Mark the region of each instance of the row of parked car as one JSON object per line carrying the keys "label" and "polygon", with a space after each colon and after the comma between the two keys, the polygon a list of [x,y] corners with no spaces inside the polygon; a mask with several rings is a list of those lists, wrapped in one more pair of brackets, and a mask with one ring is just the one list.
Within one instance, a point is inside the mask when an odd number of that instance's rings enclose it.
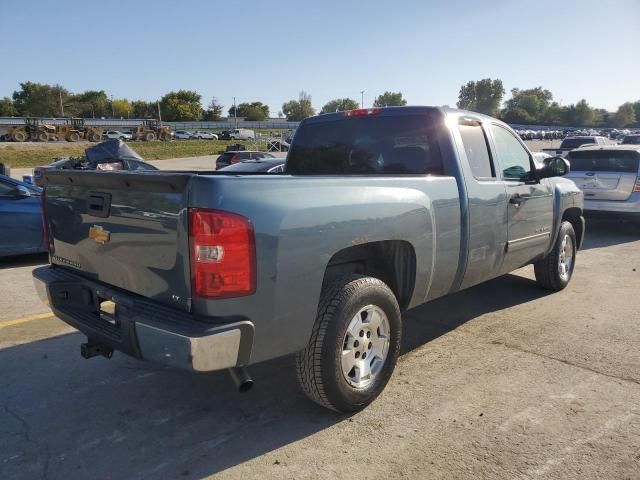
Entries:
{"label": "row of parked car", "polygon": [[[177,130],[172,133],[172,137],[176,140],[247,140],[256,138],[255,131],[248,129],[234,129],[232,130],[224,130],[220,132]],[[128,130],[105,130],[102,135],[104,140],[111,139],[119,139],[124,141],[128,141],[132,140],[133,136],[132,132]]]}
{"label": "row of parked car", "polygon": [[528,129],[515,129],[516,133],[524,140],[553,140],[576,136],[600,136],[615,140],[621,140],[630,135],[636,135],[640,134],[640,130],[636,130],[624,129],[620,130],[616,129],[600,129],[562,130],[540,129],[536,130]]}

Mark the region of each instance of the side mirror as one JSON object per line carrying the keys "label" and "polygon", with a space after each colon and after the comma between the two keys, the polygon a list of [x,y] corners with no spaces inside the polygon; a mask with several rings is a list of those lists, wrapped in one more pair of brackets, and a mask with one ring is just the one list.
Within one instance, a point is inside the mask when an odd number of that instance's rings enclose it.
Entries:
{"label": "side mirror", "polygon": [[538,172],[539,178],[549,178],[563,176],[570,172],[570,164],[565,158],[561,157],[550,157],[543,160],[543,166]]}
{"label": "side mirror", "polygon": [[26,198],[31,197],[31,192],[25,187],[21,185],[19,185],[13,190],[14,196],[14,197],[19,198]]}

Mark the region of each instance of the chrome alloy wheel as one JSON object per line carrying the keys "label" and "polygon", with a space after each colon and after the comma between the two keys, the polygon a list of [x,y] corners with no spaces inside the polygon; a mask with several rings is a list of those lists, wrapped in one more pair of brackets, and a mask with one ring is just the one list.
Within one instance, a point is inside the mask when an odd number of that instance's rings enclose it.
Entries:
{"label": "chrome alloy wheel", "polygon": [[574,257],[574,247],[572,238],[568,235],[565,235],[562,241],[559,258],[559,266],[558,264],[560,278],[567,282],[570,276]]}
{"label": "chrome alloy wheel", "polygon": [[386,362],[390,343],[390,328],[387,316],[378,306],[368,305],[359,310],[350,322],[344,337],[341,358],[341,365],[343,374],[349,385],[358,388],[365,388],[376,378]]}

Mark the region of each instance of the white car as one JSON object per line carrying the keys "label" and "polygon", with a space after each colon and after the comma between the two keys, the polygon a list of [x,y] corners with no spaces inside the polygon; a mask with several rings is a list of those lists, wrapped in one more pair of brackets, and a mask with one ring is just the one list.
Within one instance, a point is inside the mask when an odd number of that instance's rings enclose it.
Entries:
{"label": "white car", "polygon": [[179,130],[180,131],[175,131],[174,135],[174,139],[178,140],[179,139],[187,140],[195,138],[193,133],[192,132]]}
{"label": "white car", "polygon": [[109,130],[107,131],[103,131],[102,135],[104,139],[114,139],[129,140],[133,139],[131,134],[113,130]]}
{"label": "white car", "polygon": [[218,140],[218,136],[215,134],[211,132],[201,131],[195,131],[192,136],[198,139],[213,140]]}

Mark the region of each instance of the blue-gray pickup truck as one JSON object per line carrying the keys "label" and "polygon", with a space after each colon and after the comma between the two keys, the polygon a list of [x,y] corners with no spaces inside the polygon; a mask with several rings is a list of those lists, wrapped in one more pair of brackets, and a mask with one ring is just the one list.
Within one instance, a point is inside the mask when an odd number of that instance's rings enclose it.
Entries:
{"label": "blue-gray pickup truck", "polygon": [[297,374],[302,390],[315,402],[337,411],[355,411],[369,404],[385,387],[398,359],[402,328],[402,311],[533,263],[537,282],[546,289],[561,290],[570,282],[585,229],[582,194],[572,181],[558,178],[568,172],[568,161],[554,156],[537,168],[527,147],[510,128],[498,120],[472,112],[432,107],[390,107],[347,111],[307,118],[296,131],[283,174],[250,174],[214,172],[136,172],[46,171],[42,180],[46,188],[43,201],[51,265],[34,270],[35,286],[56,315],[88,336],[80,351],[85,358],[121,351],[134,357],[201,372],[228,369],[241,390],[251,386],[247,365],[295,353]]}

